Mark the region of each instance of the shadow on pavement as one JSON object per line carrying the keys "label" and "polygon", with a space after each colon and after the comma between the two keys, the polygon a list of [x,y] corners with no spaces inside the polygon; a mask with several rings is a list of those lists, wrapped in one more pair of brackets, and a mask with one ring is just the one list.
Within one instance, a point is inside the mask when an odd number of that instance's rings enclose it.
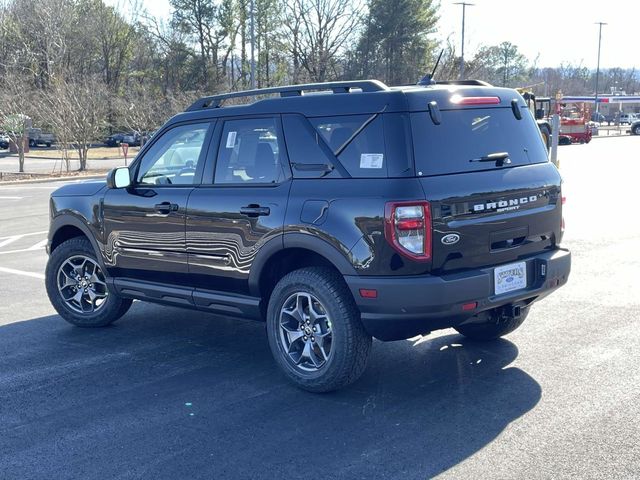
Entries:
{"label": "shadow on pavement", "polygon": [[541,397],[541,388],[531,376],[517,368],[507,367],[519,354],[515,345],[507,340],[478,345],[454,334],[414,342],[374,343],[370,364],[362,379],[350,388],[333,394],[313,395],[287,385],[271,359],[262,323],[218,318],[204,314],[136,303],[128,315],[110,328],[92,330],[72,328],[55,315],[0,327],[0,478],[428,478],[457,465],[492,441],[512,422],[534,407]]}

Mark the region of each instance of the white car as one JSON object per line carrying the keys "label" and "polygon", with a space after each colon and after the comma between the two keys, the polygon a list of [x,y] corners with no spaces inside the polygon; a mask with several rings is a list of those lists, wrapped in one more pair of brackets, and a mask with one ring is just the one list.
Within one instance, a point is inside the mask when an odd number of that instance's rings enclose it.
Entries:
{"label": "white car", "polygon": [[637,116],[637,114],[631,113],[622,113],[619,117],[619,124],[631,124],[637,120],[640,120]]}

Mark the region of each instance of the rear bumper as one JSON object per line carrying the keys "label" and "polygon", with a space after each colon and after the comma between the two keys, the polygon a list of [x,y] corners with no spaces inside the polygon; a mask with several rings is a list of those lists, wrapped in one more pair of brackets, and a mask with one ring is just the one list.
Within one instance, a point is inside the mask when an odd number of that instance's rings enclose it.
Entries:
{"label": "rear bumper", "polygon": [[[381,340],[396,340],[408,338],[435,330],[456,326],[481,312],[507,305],[527,305],[548,295],[567,282],[571,266],[571,255],[568,250],[559,249],[518,260],[527,262],[527,288],[500,295],[494,295],[494,267],[479,269],[456,274],[437,276],[430,275],[406,277],[383,277],[349,276],[344,277],[360,310],[364,326],[371,335]],[[363,298],[360,294],[360,289],[377,289],[377,298]],[[477,302],[477,306],[470,310],[464,310],[463,305]]]}

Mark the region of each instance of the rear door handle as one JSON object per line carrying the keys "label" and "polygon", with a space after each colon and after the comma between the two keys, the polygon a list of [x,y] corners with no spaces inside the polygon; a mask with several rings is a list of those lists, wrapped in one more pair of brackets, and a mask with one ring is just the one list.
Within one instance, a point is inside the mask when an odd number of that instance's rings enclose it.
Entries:
{"label": "rear door handle", "polygon": [[246,215],[250,217],[264,216],[268,216],[270,213],[270,207],[262,207],[258,205],[252,205],[254,204],[243,207],[241,207],[240,212],[241,214]]}
{"label": "rear door handle", "polygon": [[161,214],[168,214],[179,209],[178,204],[167,202],[161,202],[163,203],[156,204],[154,208],[155,208],[156,212],[160,213]]}

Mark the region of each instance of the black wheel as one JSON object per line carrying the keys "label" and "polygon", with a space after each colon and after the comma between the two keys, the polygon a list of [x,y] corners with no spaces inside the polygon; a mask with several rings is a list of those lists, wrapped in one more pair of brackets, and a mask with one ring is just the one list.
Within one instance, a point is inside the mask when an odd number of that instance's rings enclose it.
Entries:
{"label": "black wheel", "polygon": [[132,300],[121,298],[108,290],[104,274],[100,267],[91,244],[85,237],[77,237],[66,241],[57,247],[52,253],[47,264],[45,275],[45,283],[48,296],[55,309],[65,320],[74,325],[82,327],[102,327],[110,324],[124,315],[131,305]]}
{"label": "black wheel", "polygon": [[36,142],[33,140],[29,140],[28,145],[29,143],[29,147],[33,148],[36,147]]}
{"label": "black wheel", "polygon": [[339,389],[356,381],[365,369],[372,341],[362,325],[356,305],[343,279],[338,273],[326,268],[314,267],[293,271],[280,280],[271,294],[267,314],[267,332],[271,351],[278,365],[289,379],[300,388],[314,392],[327,392]]}
{"label": "black wheel", "polygon": [[637,125],[632,129],[632,133],[635,135],[640,135],[640,125]]}
{"label": "black wheel", "polygon": [[529,308],[521,308],[521,313],[519,317],[515,318],[504,317],[498,314],[491,315],[489,321],[484,323],[471,323],[460,325],[455,328],[458,332],[466,337],[474,340],[485,341],[494,340],[510,333],[517,329],[525,320],[529,312]]}
{"label": "black wheel", "polygon": [[51,142],[48,142],[45,144],[47,148],[50,148],[52,144]]}

